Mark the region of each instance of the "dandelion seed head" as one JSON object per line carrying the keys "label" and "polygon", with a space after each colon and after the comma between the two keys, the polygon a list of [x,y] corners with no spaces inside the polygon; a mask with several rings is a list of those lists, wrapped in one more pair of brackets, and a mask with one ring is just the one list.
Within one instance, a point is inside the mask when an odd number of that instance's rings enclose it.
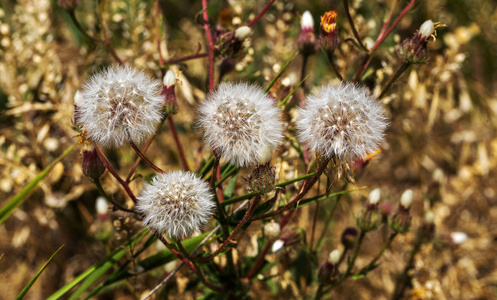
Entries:
{"label": "dandelion seed head", "polygon": [[201,104],[199,112],[199,125],[205,130],[205,140],[214,149],[219,151],[223,157],[240,167],[260,164],[270,159],[270,153],[278,147],[283,137],[283,123],[280,116],[280,111],[272,100],[260,87],[243,83],[233,84],[229,83],[222,85]]}
{"label": "dandelion seed head", "polygon": [[160,82],[152,79],[142,72],[127,66],[114,66],[94,75],[86,81],[81,90],[77,92],[75,99],[77,107],[75,115],[75,121],[86,129],[88,138],[97,144],[106,147],[120,147],[128,142],[128,135],[136,144],[155,132],[156,128],[162,117],[161,111],[163,100],[160,95],[161,87]]}
{"label": "dandelion seed head", "polygon": [[389,123],[383,111],[383,106],[376,100],[372,96],[366,88],[358,86],[352,83],[339,83],[341,84],[323,86],[315,94],[308,96],[305,107],[299,109],[299,120],[297,121],[298,135],[300,142],[305,143],[311,152],[317,152],[327,157],[335,156],[341,159],[350,160],[368,155],[377,149],[384,138],[384,133]]}
{"label": "dandelion seed head", "polygon": [[150,227],[175,238],[184,238],[190,236],[208,222],[212,216],[215,205],[213,201],[213,195],[207,183],[199,178],[194,174],[190,172],[178,171],[174,171],[166,174],[157,174],[150,184],[146,184],[137,199],[137,210],[144,215],[143,223]]}

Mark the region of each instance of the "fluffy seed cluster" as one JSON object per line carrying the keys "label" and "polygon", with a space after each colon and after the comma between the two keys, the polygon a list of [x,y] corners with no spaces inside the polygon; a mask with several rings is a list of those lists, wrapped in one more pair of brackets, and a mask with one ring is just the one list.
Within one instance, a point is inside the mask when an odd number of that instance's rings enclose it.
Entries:
{"label": "fluffy seed cluster", "polygon": [[371,153],[379,147],[379,143],[383,140],[385,130],[388,125],[388,121],[384,114],[382,105],[374,99],[367,89],[351,83],[341,83],[337,85],[329,85],[321,87],[316,94],[308,96],[305,107],[299,109],[299,119],[297,123],[300,142],[305,143],[311,152],[317,152],[326,157],[336,156],[341,159],[350,160],[359,157],[363,157]]}
{"label": "fluffy seed cluster", "polygon": [[99,145],[107,147],[118,147],[127,143],[130,137],[136,144],[155,132],[156,128],[162,117],[161,109],[163,100],[160,95],[161,87],[160,82],[153,80],[144,73],[128,66],[115,66],[94,75],[86,81],[82,88],[75,97],[76,110],[75,117],[77,124],[84,127],[87,133],[87,138]]}
{"label": "fluffy seed cluster", "polygon": [[278,147],[282,140],[283,124],[281,120],[280,111],[273,101],[260,87],[244,83],[228,84],[222,85],[205,99],[199,109],[199,124],[205,131],[205,140],[213,148],[219,151],[222,156],[238,166],[251,166],[265,163],[272,157],[268,154]]}
{"label": "fluffy seed cluster", "polygon": [[157,174],[150,184],[146,184],[138,197],[137,210],[144,215],[143,223],[150,227],[175,238],[184,238],[190,236],[208,222],[212,216],[215,205],[213,201],[213,196],[207,183],[199,178],[191,172],[175,171],[164,174]]}

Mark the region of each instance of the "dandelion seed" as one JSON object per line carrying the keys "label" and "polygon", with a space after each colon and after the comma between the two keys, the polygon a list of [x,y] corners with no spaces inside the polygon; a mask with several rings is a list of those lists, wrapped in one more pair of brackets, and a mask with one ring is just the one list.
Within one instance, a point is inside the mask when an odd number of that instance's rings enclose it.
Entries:
{"label": "dandelion seed", "polygon": [[143,223],[150,227],[175,238],[183,238],[191,236],[195,231],[199,231],[212,217],[214,207],[213,196],[207,183],[199,178],[191,172],[175,171],[164,174],[157,174],[150,184],[146,184],[138,197],[137,210],[144,214]]}
{"label": "dandelion seed", "polygon": [[200,111],[199,124],[205,131],[205,140],[214,149],[220,151],[221,155],[238,166],[251,166],[264,163],[269,160],[270,156],[267,152],[271,152],[277,148],[283,139],[283,123],[280,118],[280,112],[273,100],[259,87],[242,83],[222,85],[201,104]]}
{"label": "dandelion seed", "polygon": [[359,157],[363,157],[375,151],[383,140],[388,122],[383,112],[383,106],[373,98],[367,89],[351,83],[341,83],[337,86],[329,85],[321,87],[316,94],[308,96],[305,107],[299,109],[300,118],[297,123],[299,141],[305,143],[311,152],[317,152],[326,157],[334,156],[348,161]]}
{"label": "dandelion seed", "polygon": [[138,143],[155,132],[156,128],[162,117],[161,111],[163,99],[160,95],[161,83],[153,80],[144,73],[128,66],[124,67],[117,66],[109,68],[87,80],[80,91],[75,96],[76,108],[75,117],[76,123],[86,129],[88,139],[99,145],[107,147],[120,147],[128,142],[128,136],[133,142]]}

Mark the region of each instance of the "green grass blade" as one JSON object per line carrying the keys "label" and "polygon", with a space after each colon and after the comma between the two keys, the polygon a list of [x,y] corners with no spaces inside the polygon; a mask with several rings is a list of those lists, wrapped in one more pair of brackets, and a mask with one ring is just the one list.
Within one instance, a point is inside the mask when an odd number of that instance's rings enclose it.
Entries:
{"label": "green grass blade", "polygon": [[39,182],[47,176],[56,164],[71,152],[72,152],[77,144],[77,142],[67,149],[34,178],[31,182],[16,195],[9,200],[0,210],[0,226],[13,214],[15,210],[23,204],[36,189]]}
{"label": "green grass blade", "polygon": [[299,52],[297,51],[286,63],[283,67],[275,77],[265,89],[266,94],[267,93],[275,83],[278,79],[283,73],[293,60],[295,59]]}
{"label": "green grass blade", "polygon": [[300,87],[304,82],[310,74],[307,74],[302,80],[282,101],[278,104],[278,107],[285,105],[289,98],[293,95],[296,90],[300,88]]}
{"label": "green grass blade", "polygon": [[16,298],[16,300],[23,299],[23,298],[28,291],[48,265],[59,251],[61,250],[64,245],[62,245],[58,250],[54,252],[50,258],[48,260],[37,273],[31,280],[23,289]]}
{"label": "green grass blade", "polygon": [[117,249],[102,260],[96,264],[89,268],[70,282],[61,288],[49,297],[48,296],[47,300],[52,300],[59,299],[76,286],[94,273],[99,271],[108,266],[108,261],[115,261],[119,258],[121,258],[126,254],[127,248],[134,245],[140,241],[149,231],[148,230],[144,230],[137,234],[128,242],[123,246]]}

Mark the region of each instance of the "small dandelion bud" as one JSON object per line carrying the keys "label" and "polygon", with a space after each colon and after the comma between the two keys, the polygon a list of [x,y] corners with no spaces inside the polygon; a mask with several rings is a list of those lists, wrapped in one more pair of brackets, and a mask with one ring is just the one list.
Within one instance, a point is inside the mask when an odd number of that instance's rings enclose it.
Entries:
{"label": "small dandelion bud", "polygon": [[431,20],[426,20],[421,26],[419,30],[419,34],[421,34],[421,36],[425,38],[429,38],[434,31],[435,27],[433,21]]}
{"label": "small dandelion bud", "polygon": [[318,278],[319,282],[323,284],[327,284],[331,283],[334,271],[335,271],[335,266],[327,260],[325,260],[319,265],[318,270]]}
{"label": "small dandelion bud", "polygon": [[414,64],[422,64],[428,61],[429,57],[428,52],[428,43],[431,37],[434,32],[436,27],[443,26],[439,23],[435,24],[430,20],[423,23],[418,31],[416,32],[412,38],[404,40],[399,50],[399,54],[406,62]]}
{"label": "small dandelion bud", "polygon": [[178,111],[178,106],[177,99],[175,93],[175,89],[176,77],[173,70],[168,70],[163,80],[163,86],[161,94],[164,98],[164,111],[165,115],[176,114]]}
{"label": "small dandelion bud", "polygon": [[314,54],[316,51],[318,46],[316,37],[314,33],[314,21],[312,16],[309,11],[305,11],[302,16],[301,23],[301,32],[297,40],[297,44],[298,48],[302,54],[306,56]]}
{"label": "small dandelion bud", "polygon": [[381,190],[378,188],[376,188],[369,194],[368,201],[369,204],[376,205],[379,203],[381,196]]}
{"label": "small dandelion bud", "polygon": [[262,195],[266,194],[270,192],[274,189],[275,185],[275,168],[266,163],[267,164],[259,165],[257,166],[249,177],[247,181],[248,185],[248,190],[251,192],[255,192]]}
{"label": "small dandelion bud", "polygon": [[171,69],[167,71],[163,79],[163,85],[166,87],[171,87],[175,85],[176,81],[176,77],[173,70],[171,70]]}
{"label": "small dandelion bud", "polygon": [[275,253],[282,249],[285,244],[285,242],[283,240],[279,239],[275,241],[272,246],[271,249],[272,252]]}
{"label": "small dandelion bud", "polygon": [[99,197],[96,199],[95,206],[97,214],[100,219],[104,219],[107,217],[109,210],[109,206],[107,202],[104,197]]}
{"label": "small dandelion bud", "polygon": [[346,250],[345,251],[348,249],[351,249],[355,245],[358,234],[359,234],[357,229],[353,227],[347,227],[343,232],[341,236],[341,241],[344,246]]}
{"label": "small dandelion bud", "polygon": [[424,224],[423,224],[418,232],[418,238],[422,241],[428,241],[432,239],[434,235],[435,227],[434,220],[435,222],[435,214],[430,210],[426,212],[425,213],[424,220]]}
{"label": "small dandelion bud", "polygon": [[233,84],[229,83],[222,85],[205,99],[199,108],[199,123],[205,132],[205,140],[214,150],[219,151],[221,155],[234,164],[240,167],[258,165],[261,160],[267,159],[268,155],[266,151],[271,152],[277,148],[283,139],[283,123],[280,116],[280,111],[275,104],[274,100],[267,95],[260,87],[243,83]]}
{"label": "small dandelion bud", "polygon": [[271,221],[271,222],[265,224],[264,227],[264,233],[266,237],[270,240],[272,240],[280,236],[281,232],[280,225],[272,220]]}
{"label": "small dandelion bud", "polygon": [[329,262],[334,265],[335,265],[339,262],[340,258],[341,255],[340,250],[336,249],[331,252],[330,251],[329,258]]}
{"label": "small dandelion bud", "polygon": [[212,217],[214,208],[213,195],[207,183],[199,178],[191,172],[176,171],[165,174],[157,174],[150,184],[146,184],[137,199],[137,210],[144,215],[143,223],[151,228],[175,238],[185,238],[191,236],[195,231],[199,231]]}
{"label": "small dandelion bud", "polygon": [[119,147],[127,143],[131,140],[137,144],[156,131],[156,126],[162,119],[161,108],[163,101],[160,95],[160,83],[150,78],[142,72],[127,66],[126,67],[116,66],[107,69],[93,76],[85,82],[78,98],[82,98],[84,103],[78,104],[75,117],[77,124],[86,129],[88,139],[99,145],[107,147]]}
{"label": "small dandelion bud", "polygon": [[337,11],[330,10],[324,14],[321,18],[320,35],[320,43],[323,50],[326,51],[333,52],[337,47],[339,42],[337,24],[336,25]]}
{"label": "small dandelion bud", "polygon": [[450,235],[451,239],[454,245],[455,244],[460,244],[466,241],[468,238],[467,234],[463,232],[452,232]]}
{"label": "small dandelion bud", "polygon": [[235,30],[235,37],[240,41],[242,41],[246,39],[251,33],[251,28],[247,26],[241,26]]}
{"label": "small dandelion bud", "polygon": [[104,172],[105,172],[106,168],[105,164],[99,156],[95,148],[91,150],[83,150],[82,168],[83,174],[92,180],[97,181]]}
{"label": "small dandelion bud", "polygon": [[[400,233],[404,233],[409,231],[411,223],[410,208],[410,204],[412,202],[412,190],[406,190],[401,197],[401,200],[399,205],[398,210],[391,218],[389,224],[391,229],[395,232]],[[410,200],[408,202],[409,193],[406,191],[411,191]],[[403,204],[402,197],[406,198]],[[409,204],[407,207],[404,204]]]}
{"label": "small dandelion bud", "polygon": [[367,89],[351,83],[341,83],[337,85],[329,85],[321,87],[316,94],[308,96],[305,106],[299,110],[299,118],[297,122],[298,136],[300,142],[306,144],[311,152],[317,152],[326,158],[335,157],[348,161],[365,156],[376,151],[383,140],[388,123],[384,113],[382,104],[374,99]]}
{"label": "small dandelion bud", "polygon": [[[356,217],[356,221],[357,225],[361,230],[366,232],[371,231],[377,229],[382,219],[381,213],[379,211],[378,206],[378,202],[380,197],[376,197],[374,194],[372,198],[371,196],[366,203],[364,208],[360,214]],[[373,199],[373,202],[369,201]]]}
{"label": "small dandelion bud", "polygon": [[413,191],[409,189],[406,189],[401,196],[400,201],[400,205],[406,210],[410,208],[413,198]]}

